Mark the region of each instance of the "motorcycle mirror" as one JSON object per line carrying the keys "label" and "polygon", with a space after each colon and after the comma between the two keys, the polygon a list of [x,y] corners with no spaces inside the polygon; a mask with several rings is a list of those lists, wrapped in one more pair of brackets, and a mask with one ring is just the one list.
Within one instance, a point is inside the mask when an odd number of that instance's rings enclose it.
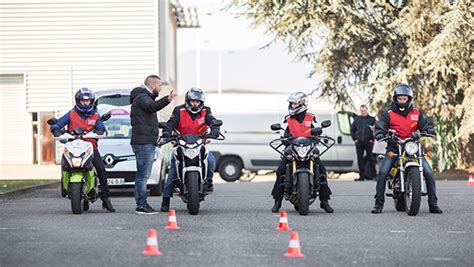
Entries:
{"label": "motorcycle mirror", "polygon": [[56,124],[58,120],[56,118],[52,118],[48,120],[47,123],[48,125],[52,125]]}
{"label": "motorcycle mirror", "polygon": [[330,126],[331,126],[331,121],[330,120],[326,120],[321,123],[322,128],[326,128]]}
{"label": "motorcycle mirror", "polygon": [[212,119],[212,126],[219,126],[219,127],[223,125],[223,121],[221,120],[214,119],[213,121]]}
{"label": "motorcycle mirror", "polygon": [[74,128],[74,133],[77,135],[82,135],[84,132],[84,128],[80,127],[79,127],[75,129]]}
{"label": "motorcycle mirror", "polygon": [[106,121],[110,119],[111,117],[111,113],[109,112],[106,113],[101,116],[101,121]]}
{"label": "motorcycle mirror", "polygon": [[270,128],[275,131],[278,130],[283,130],[283,128],[282,128],[280,123],[274,123],[276,124],[272,124]]}

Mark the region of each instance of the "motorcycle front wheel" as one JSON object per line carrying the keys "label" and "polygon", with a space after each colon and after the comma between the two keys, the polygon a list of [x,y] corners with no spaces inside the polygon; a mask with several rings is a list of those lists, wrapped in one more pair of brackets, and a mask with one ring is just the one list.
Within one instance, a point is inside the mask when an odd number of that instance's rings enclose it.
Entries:
{"label": "motorcycle front wheel", "polygon": [[82,184],[80,183],[71,183],[69,186],[70,193],[71,207],[73,213],[76,214],[81,214],[82,212],[82,207],[81,203],[82,199],[81,194],[82,188]]}
{"label": "motorcycle front wheel", "polygon": [[186,177],[187,201],[188,199],[187,206],[188,212],[192,215],[197,215],[199,211],[200,206],[199,199],[199,176],[197,172],[187,172]]}
{"label": "motorcycle front wheel", "polygon": [[412,166],[407,168],[405,172],[406,176],[405,189],[404,195],[405,199],[406,211],[409,216],[416,216],[419,211],[421,200],[421,180],[420,173],[418,167]]}
{"label": "motorcycle front wheel", "polygon": [[309,203],[310,193],[309,195],[310,189],[309,177],[308,173],[299,173],[296,178],[297,179],[298,187],[298,206],[299,214],[302,215],[307,215],[309,212]]}

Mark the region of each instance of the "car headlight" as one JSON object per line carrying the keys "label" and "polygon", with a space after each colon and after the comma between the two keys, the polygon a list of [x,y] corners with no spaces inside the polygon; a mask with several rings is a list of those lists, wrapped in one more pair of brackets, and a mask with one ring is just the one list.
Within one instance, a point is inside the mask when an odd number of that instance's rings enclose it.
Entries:
{"label": "car headlight", "polygon": [[72,166],[75,167],[81,167],[82,163],[82,158],[80,157],[72,157],[71,160]]}
{"label": "car headlight", "polygon": [[306,157],[306,156],[311,148],[311,145],[306,145],[308,146],[294,146],[294,148],[299,157],[302,158]]}
{"label": "car headlight", "polygon": [[186,145],[186,142],[182,139],[181,139],[177,142],[179,142],[179,145],[184,146]]}
{"label": "car headlight", "polygon": [[191,149],[185,149],[184,151],[184,155],[189,158],[192,159],[196,157],[199,153],[199,148],[193,148]]}
{"label": "car headlight", "polygon": [[405,145],[404,149],[407,154],[410,155],[415,155],[418,151],[418,144],[414,142],[407,142]]}

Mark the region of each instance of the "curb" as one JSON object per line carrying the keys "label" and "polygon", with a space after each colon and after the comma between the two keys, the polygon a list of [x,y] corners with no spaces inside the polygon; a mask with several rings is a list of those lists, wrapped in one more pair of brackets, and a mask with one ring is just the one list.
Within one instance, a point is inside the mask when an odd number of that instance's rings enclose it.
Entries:
{"label": "curb", "polygon": [[0,199],[13,198],[27,193],[34,192],[34,191],[48,188],[52,188],[56,186],[60,185],[60,181],[56,181],[58,182],[53,182],[45,184],[31,186],[11,191],[3,192],[0,193]]}

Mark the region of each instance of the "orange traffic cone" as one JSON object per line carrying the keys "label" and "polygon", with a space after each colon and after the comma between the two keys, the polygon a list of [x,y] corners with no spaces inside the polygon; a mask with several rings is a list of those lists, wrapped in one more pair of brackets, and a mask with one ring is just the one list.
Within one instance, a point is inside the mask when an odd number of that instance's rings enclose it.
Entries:
{"label": "orange traffic cone", "polygon": [[145,250],[142,253],[142,255],[147,256],[159,256],[163,254],[159,251],[158,245],[157,236],[157,235],[156,231],[153,229],[149,229],[148,232],[148,234],[146,246]]}
{"label": "orange traffic cone", "polygon": [[294,258],[302,258],[305,256],[301,253],[299,240],[298,236],[298,234],[296,231],[292,231],[291,234],[289,243],[288,252],[284,254],[285,257]]}
{"label": "orange traffic cone", "polygon": [[280,231],[289,231],[292,229],[290,228],[289,227],[287,217],[286,211],[282,211],[280,215],[280,220],[278,226],[275,230]]}
{"label": "orange traffic cone", "polygon": [[170,230],[176,230],[180,229],[178,225],[177,224],[176,218],[175,211],[174,209],[171,209],[169,214],[169,218],[167,226],[166,225],[165,229]]}
{"label": "orange traffic cone", "polygon": [[470,175],[469,178],[468,182],[468,186],[474,186],[474,179],[473,175]]}

